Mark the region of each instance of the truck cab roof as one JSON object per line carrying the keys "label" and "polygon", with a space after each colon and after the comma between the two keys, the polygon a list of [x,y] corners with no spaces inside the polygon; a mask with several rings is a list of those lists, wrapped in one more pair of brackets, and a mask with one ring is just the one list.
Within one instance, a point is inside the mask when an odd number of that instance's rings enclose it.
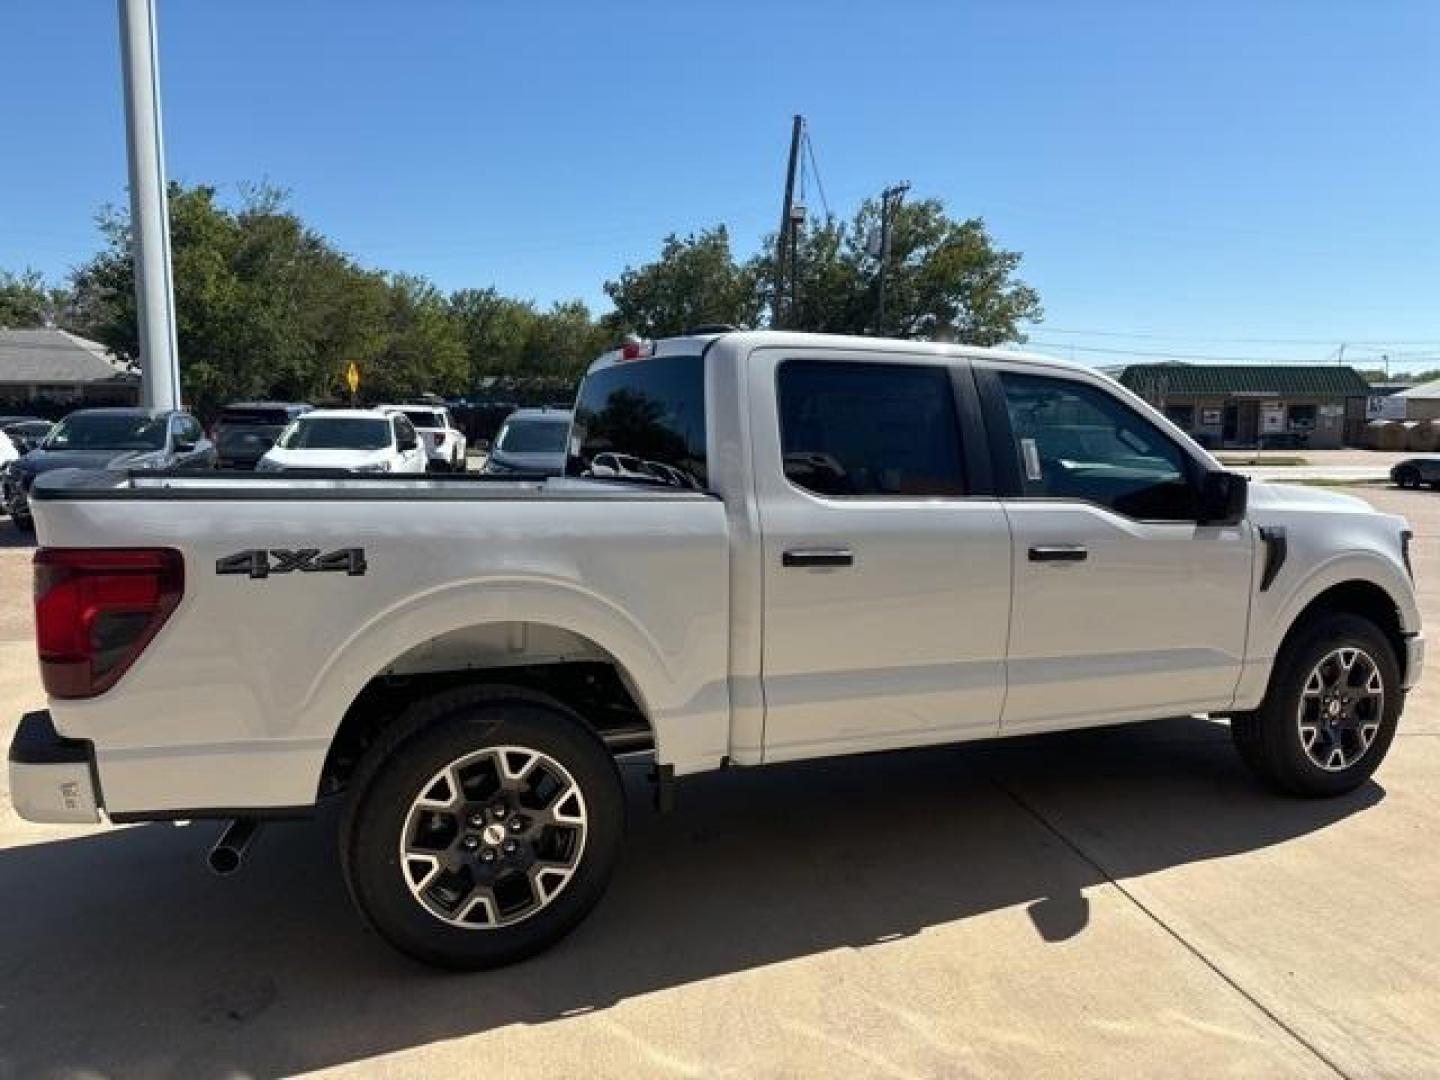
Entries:
{"label": "truck cab roof", "polygon": [[721,338],[738,346],[847,349],[871,354],[876,362],[891,360],[899,362],[918,353],[946,356],[1001,359],[1009,361],[1033,361],[1053,366],[1081,369],[1085,366],[1049,356],[1026,351],[941,342],[776,330],[719,330],[708,332],[645,340],[634,339],[601,355],[589,367],[592,372],[633,360],[702,354]]}

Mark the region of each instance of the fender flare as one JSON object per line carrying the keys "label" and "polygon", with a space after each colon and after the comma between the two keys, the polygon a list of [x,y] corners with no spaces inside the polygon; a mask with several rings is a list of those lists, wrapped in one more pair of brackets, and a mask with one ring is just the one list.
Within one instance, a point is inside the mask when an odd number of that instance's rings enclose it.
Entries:
{"label": "fender flare", "polygon": [[444,634],[490,623],[526,622],[563,628],[589,640],[613,658],[653,727],[658,757],[663,736],[655,711],[674,701],[676,679],[653,638],[622,609],[572,583],[537,577],[513,576],[465,580],[417,594],[375,614],[351,634],[318,668],[300,707],[301,729],[327,740],[333,738],[347,710],[366,685],[407,652]]}

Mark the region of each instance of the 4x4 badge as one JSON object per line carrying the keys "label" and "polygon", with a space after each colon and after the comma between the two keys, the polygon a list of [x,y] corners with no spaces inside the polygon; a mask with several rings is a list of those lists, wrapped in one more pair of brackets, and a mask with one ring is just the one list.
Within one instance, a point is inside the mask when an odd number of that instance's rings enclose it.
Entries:
{"label": "4x4 badge", "polygon": [[366,573],[367,565],[364,548],[343,548],[323,554],[317,549],[253,549],[220,558],[216,563],[216,574],[221,575],[246,575],[253,579],[264,579],[271,575],[295,572],[343,572],[350,576],[360,576]]}

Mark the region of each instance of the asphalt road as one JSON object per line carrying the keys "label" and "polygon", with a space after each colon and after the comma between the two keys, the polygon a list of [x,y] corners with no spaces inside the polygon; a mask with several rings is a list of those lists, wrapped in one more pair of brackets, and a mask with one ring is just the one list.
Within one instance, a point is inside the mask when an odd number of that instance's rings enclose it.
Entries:
{"label": "asphalt road", "polygon": [[[220,881],[201,870],[215,824],[79,830],[22,824],[0,796],[0,894],[7,898],[0,944],[0,1077],[245,1077],[324,1071],[365,1075],[861,1077],[1078,1076],[1436,1077],[1440,1068],[1440,663],[1411,699],[1397,743],[1374,781],[1349,798],[1319,802],[1278,799],[1258,790],[1239,766],[1222,724],[1191,720],[709,776],[683,783],[676,812],[655,818],[636,777],[627,853],[610,894],[579,932],[540,959],[504,972],[439,976],[392,955],[358,924],[339,881],[329,819],[268,829],[239,877]],[[14,716],[41,702],[29,640],[27,550],[0,521],[0,738],[8,740]],[[1364,490],[1364,498],[1411,517],[1423,604],[1432,625],[1440,624],[1440,494]]]}

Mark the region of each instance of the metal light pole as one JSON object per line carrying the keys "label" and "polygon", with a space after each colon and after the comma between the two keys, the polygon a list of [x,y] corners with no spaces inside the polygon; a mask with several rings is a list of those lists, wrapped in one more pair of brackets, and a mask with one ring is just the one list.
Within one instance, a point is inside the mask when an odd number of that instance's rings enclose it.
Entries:
{"label": "metal light pole", "polygon": [[910,186],[907,181],[885,189],[882,193],[881,213],[880,260],[878,279],[878,297],[876,317],[876,334],[884,337],[885,328],[887,274],[890,257],[892,204],[894,209],[898,208]]}
{"label": "metal light pole", "polygon": [[158,410],[180,407],[180,382],[159,95],[155,0],[118,0],[131,210],[132,247],[139,332],[139,357],[144,405]]}

